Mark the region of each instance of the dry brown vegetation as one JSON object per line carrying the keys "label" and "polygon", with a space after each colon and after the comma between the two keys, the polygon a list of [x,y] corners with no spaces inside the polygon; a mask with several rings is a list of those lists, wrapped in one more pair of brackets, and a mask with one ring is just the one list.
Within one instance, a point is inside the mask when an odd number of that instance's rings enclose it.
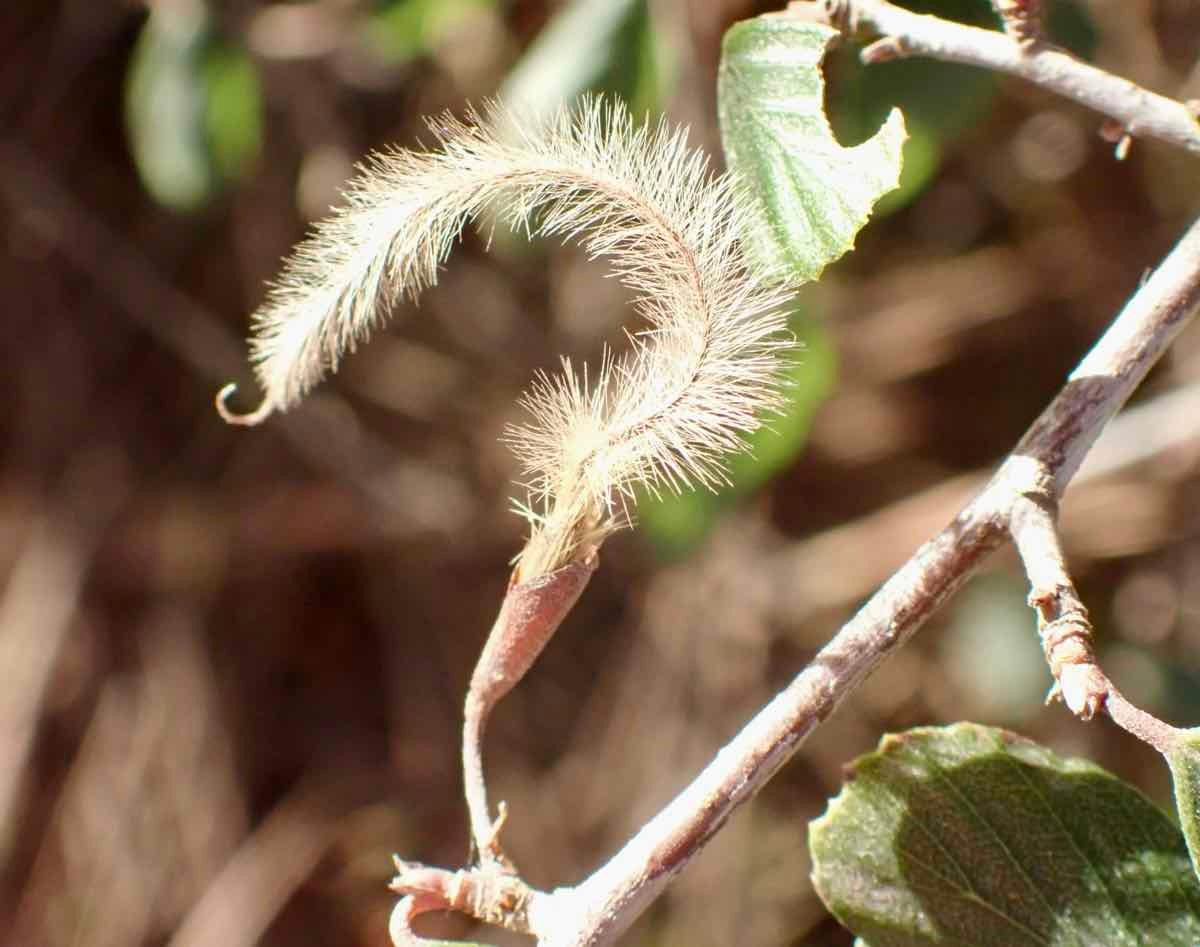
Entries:
{"label": "dry brown vegetation", "polygon": [[[387,944],[389,852],[451,866],[468,855],[457,752],[462,694],[526,528],[507,508],[517,468],[499,438],[534,370],[620,342],[626,295],[574,246],[487,247],[471,233],[419,308],[407,307],[308,404],[250,433],[225,427],[210,407],[216,386],[243,371],[245,321],[284,254],[368,149],[419,137],[422,116],[490,95],[553,11],[531,0],[473,14],[423,56],[400,66],[376,62],[362,50],[354,3],[312,3],[282,55],[281,4],[236,0],[218,5],[222,27],[248,45],[261,71],[267,111],[263,153],[251,174],[200,213],[164,211],[140,184],[122,127],[122,87],[144,11],[137,3],[17,0],[0,8],[0,283],[5,289],[3,465],[0,478],[0,943],[28,946]],[[700,549],[669,562],[638,532],[609,539],[602,569],[539,665],[496,713],[488,746],[490,789],[514,814],[504,843],[530,882],[546,887],[579,879],[673,794],[825,639],[851,609],[948,518],[1059,387],[1066,373],[1196,211],[1197,173],[1191,158],[1140,140],[1119,165],[1090,115],[1015,82],[1002,82],[993,103],[948,144],[938,176],[917,201],[873,224],[810,297],[839,351],[839,383],[792,468],[726,515]],[[1167,774],[1150,751],[1104,722],[1086,726],[1038,700],[1049,684],[1016,565],[1004,560],[874,677],[628,936],[643,943],[841,943],[806,882],[804,827],[839,781],[840,766],[891,728],[958,718],[1012,726],[1068,752],[1087,754],[1164,799]],[[1072,488],[1063,507],[1067,549],[1112,676],[1145,706],[1180,724],[1195,723],[1200,662],[1200,509],[1196,504],[1200,339],[1192,329],[1139,396],[1147,408],[1113,425],[1092,475]],[[1089,2],[1098,64],[1181,99],[1196,95],[1200,18],[1191,3]],[[722,28],[758,10],[746,2],[654,2],[654,24],[676,49],[680,77],[665,107],[715,152],[713,84]]]}

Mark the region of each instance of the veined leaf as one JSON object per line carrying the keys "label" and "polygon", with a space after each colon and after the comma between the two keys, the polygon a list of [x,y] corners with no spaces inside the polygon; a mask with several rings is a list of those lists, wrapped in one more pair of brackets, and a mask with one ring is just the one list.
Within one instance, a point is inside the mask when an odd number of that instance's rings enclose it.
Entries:
{"label": "veined leaf", "polygon": [[826,905],[849,929],[875,947],[963,944],[999,947],[1133,947],[1193,947],[1200,942],[1200,885],[1191,870],[1183,837],[1168,817],[1137,791],[1088,761],[1064,758],[1010,733],[970,724],[921,729],[884,739],[878,751],[857,760],[841,793],[810,829],[815,885]]}
{"label": "veined leaf", "polygon": [[901,112],[893,110],[880,130],[862,144],[846,149],[835,139],[824,111],[824,85],[819,66],[835,30],[818,24],[770,15],[736,24],[725,34],[718,84],[719,111],[722,139],[729,164],[748,185],[761,212],[749,222],[747,237],[757,256],[770,267],[785,268],[803,279],[815,279],[825,266],[851,249],[876,200],[898,185],[905,130]]}

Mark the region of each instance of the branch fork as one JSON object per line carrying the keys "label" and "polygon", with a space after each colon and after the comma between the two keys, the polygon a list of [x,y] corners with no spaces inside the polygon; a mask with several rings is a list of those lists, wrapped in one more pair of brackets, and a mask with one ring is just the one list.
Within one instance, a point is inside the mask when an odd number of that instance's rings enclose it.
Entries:
{"label": "branch fork", "polygon": [[1184,103],[1153,92],[1082,61],[1042,41],[1035,0],[992,0],[1002,17],[1005,32],[975,27],[913,12],[883,0],[793,0],[781,15],[823,23],[864,40],[880,40],[865,47],[861,55],[865,62],[878,62],[903,56],[917,56],[972,65],[1023,78],[1112,119],[1128,136],[1117,155],[1128,151],[1128,140],[1136,137],[1155,138],[1200,154],[1200,128],[1195,110]]}
{"label": "branch fork", "polygon": [[[526,886],[501,852],[497,838],[505,816],[491,817],[482,775],[481,742],[488,713],[530,665],[577,599],[595,567],[595,545],[563,544],[573,558],[524,579],[517,571],[470,686],[464,722],[464,778],[478,865],[456,872],[399,862],[393,889],[402,895],[389,927],[396,947],[418,947],[424,942],[411,928],[416,917],[434,910],[454,910],[500,927],[536,936],[541,947],[601,947],[615,941],[738,809],[766,783],[823,720],[967,580],[989,554],[1011,537],[1028,575],[1042,643],[1055,683],[1052,693],[1084,720],[1103,710],[1124,729],[1164,751],[1178,742],[1179,731],[1131,705],[1110,682],[1094,659],[1091,622],[1065,565],[1056,521],[1058,500],[1096,438],[1200,305],[1200,223],[1196,223],[1136,293],[980,495],[917,552],[850,620],[791,684],[756,715],[671,802],[606,863],[577,886],[545,893]],[[972,64],[1020,76],[1105,114],[1129,135],[1155,137],[1200,154],[1200,128],[1193,110],[1033,41],[910,13],[883,0],[813,0],[792,3],[783,15],[822,20],[849,32],[883,40],[863,52],[870,61],[916,55]],[[1035,4],[998,0],[1001,6],[1028,12]]]}
{"label": "branch fork", "polygon": [[536,893],[517,876],[493,861],[471,869],[451,871],[406,862],[393,855],[396,875],[389,887],[402,896],[393,911],[389,923],[389,933],[395,947],[416,947],[428,941],[413,930],[412,923],[419,915],[439,911],[456,911],[488,924],[521,933],[530,933],[529,907]]}
{"label": "branch fork", "polygon": [[[827,716],[960,587],[992,551],[1010,537],[1024,562],[1045,654],[1056,686],[1050,691],[1084,720],[1104,710],[1118,725],[1161,750],[1177,743],[1179,731],[1130,705],[1099,668],[1093,652],[1091,622],[1068,573],[1056,524],[1057,502],[1097,436],[1185,325],[1200,301],[1200,223],[1196,223],[1128,304],[978,498],[924,546],[876,593],[784,691],[758,713],[685,789],[605,864],[577,886],[541,893],[522,881],[498,845],[505,809],[493,821],[482,773],[481,746],[488,714],[526,671],[587,585],[605,529],[592,529],[595,501],[625,494],[606,489],[588,494],[588,503],[564,503],[561,514],[570,540],[560,544],[547,529],[559,522],[554,507],[532,520],[548,552],[519,563],[468,692],[463,729],[463,771],[472,836],[480,862],[458,872],[397,861],[393,890],[402,895],[390,922],[395,947],[418,947],[427,942],[412,930],[415,919],[431,911],[450,910],[538,939],[540,947],[600,947],[611,944],[667,886],[743,803],[748,802]],[[877,41],[862,53],[869,62],[917,55],[981,66],[1030,80],[1107,116],[1129,136],[1155,137],[1200,154],[1200,130],[1195,111],[1043,45],[1015,19],[1006,35],[912,13],[883,0],[794,1],[782,15],[816,19]],[[599,403],[581,396],[571,373],[561,387],[545,384],[532,403],[554,426],[566,413],[559,403],[590,417]],[[573,476],[595,456],[585,441],[556,461]],[[994,0],[1015,17],[1035,10],[1032,0]],[[684,281],[698,285],[706,269],[685,257]],[[535,480],[543,494],[558,488],[558,473]],[[631,406],[628,432],[640,432],[642,406]],[[709,455],[703,455],[695,479],[707,484]],[[283,389],[279,401],[312,379],[306,376]],[[575,228],[576,217],[564,210],[562,231]]]}
{"label": "branch fork", "polygon": [[[399,887],[406,895],[394,918],[393,930],[408,938],[412,918],[423,911],[460,905],[473,916],[498,919],[503,926],[525,924],[543,947],[599,947],[613,943],[715,834],[736,809],[751,798],[803,743],[805,739],[891,652],[902,645],[1008,537],[1014,542],[1027,572],[1044,646],[1061,697],[1072,711],[1086,720],[1102,710],[1123,729],[1165,752],[1178,743],[1180,731],[1130,704],[1106,677],[1093,657],[1090,621],[1067,570],[1056,522],[1058,500],[1096,438],[1189,320],[1200,303],[1200,225],[1198,221],[1139,289],[980,495],[924,546],[864,605],[790,685],[756,715],[672,801],[607,862],[577,886],[543,894],[511,880],[514,891],[529,892],[522,913],[505,913],[505,887],[489,903],[470,899],[461,892],[468,883],[486,891],[485,879],[506,874],[501,865],[484,863],[455,882],[455,873],[409,875]],[[396,939],[397,947],[416,947],[421,941]]]}

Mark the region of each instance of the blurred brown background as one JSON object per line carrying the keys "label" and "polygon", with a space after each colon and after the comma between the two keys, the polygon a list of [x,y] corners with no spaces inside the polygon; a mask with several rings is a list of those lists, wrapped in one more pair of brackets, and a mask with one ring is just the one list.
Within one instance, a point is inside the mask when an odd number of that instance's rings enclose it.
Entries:
{"label": "blurred brown background", "polygon": [[[310,0],[10,0],[0,6],[0,283],[4,287],[0,502],[0,943],[33,947],[385,945],[390,853],[454,867],[468,855],[458,764],[460,699],[523,535],[507,504],[516,468],[498,438],[533,370],[619,340],[627,299],[577,248],[467,233],[434,292],[407,307],[302,408],[251,431],[225,427],[211,408],[216,387],[235,378],[253,403],[242,337],[265,280],[369,149],[419,140],[422,116],[497,94],[551,104],[597,87],[691,125],[693,140],[719,155],[714,83],[723,29],[765,8],[743,0]],[[859,69],[845,49],[830,57],[830,106],[844,135],[863,137],[892,103],[907,107],[913,134],[905,190],[859,238],[859,249],[805,293],[797,324],[808,345],[801,424],[776,451],[769,477],[745,473],[734,499],[686,498],[643,510],[644,528],[609,541],[593,586],[528,679],[499,707],[486,746],[492,793],[511,807],[505,845],[531,882],[549,887],[578,881],[664,803],[961,501],[1012,444],[1200,204],[1196,159],[1141,141],[1117,164],[1094,116],[1019,83],[918,63]],[[1166,800],[1167,773],[1152,755],[1103,721],[1085,725],[1040,702],[1049,683],[1015,563],[1004,555],[846,706],[628,935],[629,944],[848,944],[808,888],[805,826],[837,789],[841,766],[889,730],[959,718],[1012,727],[1064,751],[1088,755]],[[1064,507],[1069,549],[1114,679],[1134,698],[1180,725],[1200,721],[1199,336],[1190,332],[1155,374]],[[1054,38],[1112,70],[1173,96],[1200,96],[1200,8],[1190,0],[1083,0],[1055,5]],[[944,0],[921,8],[987,23],[985,0]],[[457,918],[431,925],[447,936],[470,933]]]}

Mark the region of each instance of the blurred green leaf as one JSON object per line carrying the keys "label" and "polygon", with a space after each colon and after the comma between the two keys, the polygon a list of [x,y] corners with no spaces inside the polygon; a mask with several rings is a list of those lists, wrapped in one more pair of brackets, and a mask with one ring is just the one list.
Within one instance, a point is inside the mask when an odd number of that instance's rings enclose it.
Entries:
{"label": "blurred green leaf", "polygon": [[858,47],[844,47],[831,58],[831,70],[837,78],[829,105],[831,121],[840,138],[851,143],[861,141],[896,107],[902,109],[910,136],[905,148],[905,160],[898,190],[883,196],[875,212],[882,214],[892,213],[912,202],[933,181],[940,167],[945,146],[982,118],[994,99],[997,85],[994,73],[956,64],[916,59],[865,65],[858,61]]}
{"label": "blurred green leaf", "polygon": [[853,148],[843,148],[835,138],[824,113],[824,84],[819,67],[827,45],[836,33],[827,27],[780,17],[765,16],[733,25],[724,37],[718,83],[719,116],[723,143],[730,167],[748,183],[759,213],[750,220],[746,236],[756,255],[770,267],[786,269],[802,279],[815,279],[826,265],[850,250],[877,199],[898,184],[905,131],[902,115],[894,110],[874,137]]}
{"label": "blurred green leaf", "polygon": [[922,124],[907,123],[909,136],[904,146],[904,160],[897,188],[881,197],[874,209],[875,216],[885,216],[907,206],[923,193],[935,178],[942,162],[942,151],[941,136]]}
{"label": "blurred green leaf", "polygon": [[656,496],[641,492],[637,501],[637,521],[640,532],[647,537],[661,556],[671,558],[682,556],[699,545],[715,524],[720,504],[720,495],[701,489],[684,491],[678,494],[662,493]]}
{"label": "blurred green leaf", "polygon": [[262,133],[262,103],[255,68],[244,52],[221,42],[215,35],[207,7],[198,0],[188,3],[154,5],[135,46],[129,66],[125,103],[125,116],[131,152],[143,184],[157,201],[177,211],[191,211],[203,206],[252,162],[260,150]]}
{"label": "blurred green leaf", "polygon": [[[860,45],[846,43],[830,55],[831,89],[828,105],[831,122],[841,140],[858,143],[871,134],[895,107],[902,110],[910,136],[905,148],[905,160],[899,189],[883,197],[875,212],[888,215],[912,202],[933,181],[940,167],[945,146],[975,124],[984,115],[994,99],[998,83],[993,72],[963,65],[918,58],[866,65],[859,62]],[[932,2],[908,4],[911,9],[984,27],[996,27],[996,17],[987,0],[936,0]]]}
{"label": "blurred green leaf", "polygon": [[841,793],[810,829],[815,885],[825,903],[844,925],[876,947],[964,944],[1001,947],[1091,945],[1193,947],[1200,942],[1200,886],[1190,869],[1183,837],[1168,817],[1137,791],[1088,761],[1063,757],[1010,733],[968,723],[918,730],[884,738],[878,751],[856,760]]}
{"label": "blurred green leaf", "polygon": [[261,149],[263,132],[263,107],[257,72],[252,61],[240,48],[215,43],[206,56],[205,69],[207,97],[206,131],[212,160],[222,180],[235,180],[257,157]]}
{"label": "blurred green leaf", "polygon": [[397,65],[426,55],[467,16],[479,9],[495,7],[495,0],[395,0],[384,4],[372,14],[367,23],[366,38],[376,56],[386,62]]}
{"label": "blurred green leaf", "polygon": [[816,411],[833,390],[836,381],[837,355],[832,338],[817,319],[794,315],[789,324],[800,345],[800,350],[786,370],[784,379],[788,404],[782,413],[768,417],[765,425],[747,437],[751,452],[735,454],[729,458],[728,469],[733,485],[731,496],[741,496],[756,491],[793,464],[806,442]]}
{"label": "blurred green leaf", "polygon": [[[634,118],[656,110],[675,79],[674,62],[657,34],[645,0],[572,0],[563,4],[518,61],[500,87],[497,98],[530,117],[549,117],[565,104],[570,104],[588,91],[619,97],[628,105]],[[520,258],[539,253],[539,242],[516,236],[506,225],[492,227],[493,218],[483,227],[493,237],[492,250],[502,257]]]}
{"label": "blurred green leaf", "polygon": [[647,0],[640,0],[632,5],[628,16],[619,28],[611,46],[608,67],[589,87],[592,91],[612,95],[624,101],[635,116],[660,112],[672,92],[677,76],[677,65],[670,48],[656,29]]}
{"label": "blurred green leaf", "polygon": [[1047,5],[1046,31],[1052,41],[1082,59],[1091,60],[1094,56],[1098,41],[1098,33],[1085,6],[1076,0],[1058,0]]}
{"label": "blurred green leaf", "polygon": [[758,490],[793,463],[806,442],[815,412],[832,391],[836,380],[836,351],[828,334],[816,319],[794,315],[790,325],[802,347],[786,371],[788,405],[781,414],[768,417],[765,426],[747,437],[750,453],[735,453],[728,458],[727,469],[731,485],[719,492],[692,490],[677,494],[666,492],[658,496],[641,493],[637,502],[639,527],[664,556],[678,556],[690,551],[709,533],[721,511],[741,498]]}
{"label": "blurred green leaf", "polygon": [[201,63],[209,31],[209,18],[203,6],[159,4],[153,7],[135,46],[129,70],[126,98],[126,120],[132,153],[144,185],[160,204],[185,211],[202,205],[211,194],[215,184],[205,136],[205,108]]}
{"label": "blurred green leaf", "polygon": [[634,115],[658,109],[675,79],[674,61],[655,27],[646,0],[574,0],[565,4],[540,33],[502,84],[498,98],[534,115],[547,115],[587,91],[606,92],[625,100]]}
{"label": "blurred green leaf", "polygon": [[1195,874],[1200,877],[1200,728],[1182,731],[1175,745],[1165,755],[1171,771],[1177,809]]}

